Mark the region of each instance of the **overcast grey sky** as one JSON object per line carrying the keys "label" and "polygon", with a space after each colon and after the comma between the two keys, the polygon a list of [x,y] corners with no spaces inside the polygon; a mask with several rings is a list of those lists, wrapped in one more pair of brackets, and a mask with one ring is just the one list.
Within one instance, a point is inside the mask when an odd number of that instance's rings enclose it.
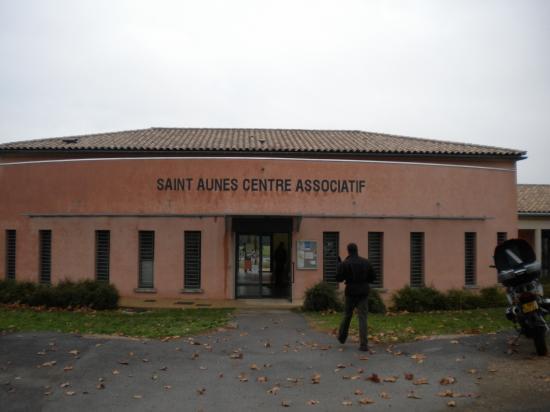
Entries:
{"label": "overcast grey sky", "polygon": [[524,183],[550,183],[548,163],[550,152],[550,0],[406,0],[400,1],[246,0],[148,1],[126,0],[0,0],[0,142],[88,133],[152,127],[234,127],[336,129],[354,129],[516,148],[529,151],[529,159],[519,163],[518,181]]}

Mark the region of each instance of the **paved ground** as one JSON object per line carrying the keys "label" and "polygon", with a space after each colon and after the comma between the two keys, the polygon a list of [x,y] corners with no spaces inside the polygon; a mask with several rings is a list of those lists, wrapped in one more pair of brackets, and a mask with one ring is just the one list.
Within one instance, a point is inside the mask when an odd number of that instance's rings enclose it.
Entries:
{"label": "paved ground", "polygon": [[[550,410],[550,358],[532,358],[532,342],[524,340],[509,353],[508,334],[443,339],[390,346],[374,346],[375,353],[365,354],[357,351],[355,342],[340,346],[331,336],[311,330],[301,315],[285,311],[240,311],[232,327],[192,339],[182,339],[165,342],[89,337],[50,333],[29,333],[0,336],[0,410],[5,411],[75,411],[176,410],[191,411],[304,410],[311,411],[386,410],[437,411],[449,409],[448,401],[455,401],[457,410]],[[452,377],[456,383],[441,386],[440,379]],[[446,391],[459,397],[440,397]],[[412,380],[407,380],[404,374],[413,374]],[[377,384],[375,374],[383,381]],[[360,405],[369,400],[374,404]]]}

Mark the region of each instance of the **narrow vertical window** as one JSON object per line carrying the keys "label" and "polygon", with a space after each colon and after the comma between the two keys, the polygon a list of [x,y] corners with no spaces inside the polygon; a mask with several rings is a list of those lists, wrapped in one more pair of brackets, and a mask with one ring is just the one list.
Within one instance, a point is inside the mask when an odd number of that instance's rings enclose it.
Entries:
{"label": "narrow vertical window", "polygon": [[139,288],[150,289],[154,288],[154,231],[139,231],[139,281],[138,286]]}
{"label": "narrow vertical window", "polygon": [[95,264],[96,280],[102,282],[109,282],[110,278],[109,274],[110,268],[110,230],[95,230]]}
{"label": "narrow vertical window", "polygon": [[424,232],[411,232],[410,237],[410,244],[411,248],[410,253],[410,287],[424,287]]}
{"label": "narrow vertical window", "polygon": [[184,236],[184,289],[195,290],[199,290],[201,287],[201,231],[185,231]]}
{"label": "narrow vertical window", "polygon": [[16,277],[16,230],[6,230],[6,279],[10,279],[14,280]]}
{"label": "narrow vertical window", "polygon": [[503,243],[507,240],[507,232],[498,232],[497,235],[497,245],[499,245]]}
{"label": "narrow vertical window", "polygon": [[339,251],[339,232],[323,232],[323,280],[330,284],[337,285],[336,275],[337,275],[337,262]]}
{"label": "narrow vertical window", "polygon": [[376,278],[373,284],[374,287],[381,288],[383,287],[383,232],[368,232],[368,259],[374,268],[376,273]]}
{"label": "narrow vertical window", "polygon": [[476,232],[466,232],[465,235],[465,286],[472,286],[476,285]]}
{"label": "narrow vertical window", "polygon": [[39,279],[40,283],[47,284],[51,283],[51,230],[39,230]]}

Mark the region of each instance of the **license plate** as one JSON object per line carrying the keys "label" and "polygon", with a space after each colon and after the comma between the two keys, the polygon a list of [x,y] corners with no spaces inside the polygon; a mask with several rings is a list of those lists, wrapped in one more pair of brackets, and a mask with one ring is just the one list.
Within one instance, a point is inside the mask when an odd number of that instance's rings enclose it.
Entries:
{"label": "license plate", "polygon": [[524,313],[528,313],[534,311],[538,309],[538,306],[536,301],[531,301],[533,302],[529,302],[522,305],[522,308]]}

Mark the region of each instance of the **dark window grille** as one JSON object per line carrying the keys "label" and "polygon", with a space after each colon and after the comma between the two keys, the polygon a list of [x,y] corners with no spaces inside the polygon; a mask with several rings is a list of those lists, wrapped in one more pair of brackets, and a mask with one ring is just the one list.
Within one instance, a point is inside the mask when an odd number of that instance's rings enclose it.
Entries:
{"label": "dark window grille", "polygon": [[368,259],[374,268],[376,273],[376,277],[374,283],[373,281],[373,286],[379,288],[383,288],[383,232],[368,232]]}
{"label": "dark window grille", "polygon": [[16,230],[6,230],[6,278],[14,280],[16,277]]}
{"label": "dark window grille", "polygon": [[109,282],[110,274],[110,231],[106,230],[96,230],[95,258],[96,280],[103,282]]}
{"label": "dark window grille", "polygon": [[339,250],[339,232],[323,232],[323,280],[330,284],[337,285],[337,279],[336,281],[337,271],[337,262]]}
{"label": "dark window grille", "polygon": [[184,289],[201,289],[201,231],[185,231],[184,236]]}
{"label": "dark window grille", "polygon": [[507,240],[507,232],[498,232],[497,235],[497,245],[499,245],[503,243]]}
{"label": "dark window grille", "polygon": [[139,282],[138,287],[143,288],[150,289],[154,288],[154,231],[139,231]]}
{"label": "dark window grille", "polygon": [[424,287],[424,232],[411,232],[410,237],[410,243],[411,249],[410,258],[411,256],[410,265],[410,287]]}
{"label": "dark window grille", "polygon": [[466,232],[465,235],[465,286],[472,286],[476,285],[476,232]]}
{"label": "dark window grille", "polygon": [[51,283],[51,230],[39,230],[39,279],[40,283],[49,284]]}

